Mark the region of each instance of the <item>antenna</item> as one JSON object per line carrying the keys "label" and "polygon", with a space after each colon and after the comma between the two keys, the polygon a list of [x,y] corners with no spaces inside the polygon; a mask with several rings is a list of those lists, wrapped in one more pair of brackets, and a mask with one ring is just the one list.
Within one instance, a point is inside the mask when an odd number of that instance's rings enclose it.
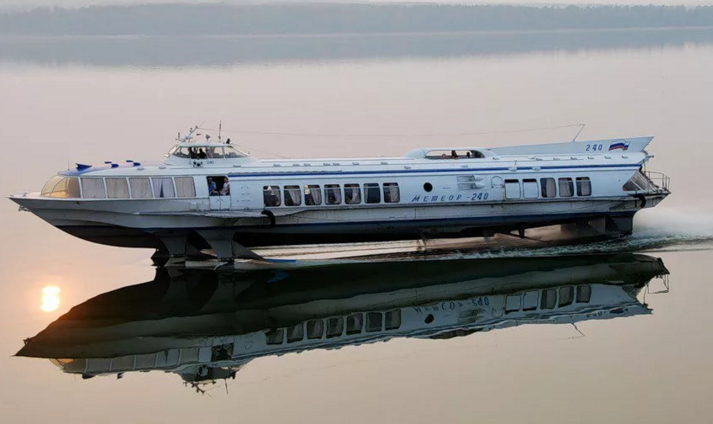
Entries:
{"label": "antenna", "polygon": [[577,138],[583,130],[586,124],[579,124],[580,128],[579,130],[572,140],[572,142],[575,142]]}
{"label": "antenna", "polygon": [[222,124],[222,120],[220,120],[219,123],[218,136],[218,140],[221,141]]}

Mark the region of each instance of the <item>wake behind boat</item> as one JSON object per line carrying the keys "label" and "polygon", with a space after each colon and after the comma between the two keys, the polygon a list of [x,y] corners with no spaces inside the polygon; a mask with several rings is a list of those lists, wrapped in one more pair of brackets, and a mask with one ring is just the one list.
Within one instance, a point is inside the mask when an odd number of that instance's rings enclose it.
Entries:
{"label": "wake behind boat", "polygon": [[670,194],[668,176],[643,170],[652,157],[645,149],[654,137],[644,137],[491,148],[463,147],[418,148],[400,157],[259,160],[237,149],[229,141],[196,140],[196,129],[178,140],[163,162],[108,161],[99,166],[79,164],[54,176],[39,192],[13,195],[10,199],[65,232],[87,240],[113,246],[154,248],[174,258],[200,256],[201,249],[212,249],[219,259],[264,259],[249,249],[254,247],[488,236],[499,233],[525,235],[528,229],[554,225],[581,232],[622,235],[631,234],[635,212],[655,206]]}

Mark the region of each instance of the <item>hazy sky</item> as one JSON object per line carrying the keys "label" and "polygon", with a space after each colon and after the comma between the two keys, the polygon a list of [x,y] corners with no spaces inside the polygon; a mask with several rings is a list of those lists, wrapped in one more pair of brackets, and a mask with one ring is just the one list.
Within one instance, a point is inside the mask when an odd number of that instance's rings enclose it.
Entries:
{"label": "hazy sky", "polygon": [[[0,7],[24,8],[42,5],[60,5],[64,7],[74,7],[90,5],[123,4],[135,4],[139,3],[148,4],[173,3],[220,3],[237,4],[273,2],[286,3],[305,3],[305,0],[206,0],[197,1],[193,0],[60,0],[0,0]],[[602,4],[618,4],[689,5],[713,5],[713,0],[486,0],[409,0],[410,3],[474,4]],[[332,3],[341,2],[348,3],[367,2],[356,0],[310,0],[314,3]],[[370,3],[407,3],[403,0],[375,0]]]}

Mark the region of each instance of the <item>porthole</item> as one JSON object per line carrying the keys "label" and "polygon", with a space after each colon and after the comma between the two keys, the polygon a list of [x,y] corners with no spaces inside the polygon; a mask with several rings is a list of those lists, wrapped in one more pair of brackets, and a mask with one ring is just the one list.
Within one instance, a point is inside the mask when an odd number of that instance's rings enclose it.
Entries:
{"label": "porthole", "polygon": [[431,314],[430,314],[424,319],[424,323],[427,324],[431,324],[435,319],[435,317]]}
{"label": "porthole", "polygon": [[427,182],[428,183],[425,183],[423,187],[426,192],[431,192],[433,188],[432,184]]}

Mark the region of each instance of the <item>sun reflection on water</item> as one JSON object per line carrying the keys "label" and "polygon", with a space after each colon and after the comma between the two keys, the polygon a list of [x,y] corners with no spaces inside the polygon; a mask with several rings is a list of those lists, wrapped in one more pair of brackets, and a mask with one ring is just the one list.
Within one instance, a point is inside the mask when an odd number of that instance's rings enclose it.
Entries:
{"label": "sun reflection on water", "polygon": [[60,301],[59,294],[61,290],[57,287],[53,286],[47,286],[42,289],[42,303],[40,309],[46,312],[51,312],[55,310],[59,307]]}

